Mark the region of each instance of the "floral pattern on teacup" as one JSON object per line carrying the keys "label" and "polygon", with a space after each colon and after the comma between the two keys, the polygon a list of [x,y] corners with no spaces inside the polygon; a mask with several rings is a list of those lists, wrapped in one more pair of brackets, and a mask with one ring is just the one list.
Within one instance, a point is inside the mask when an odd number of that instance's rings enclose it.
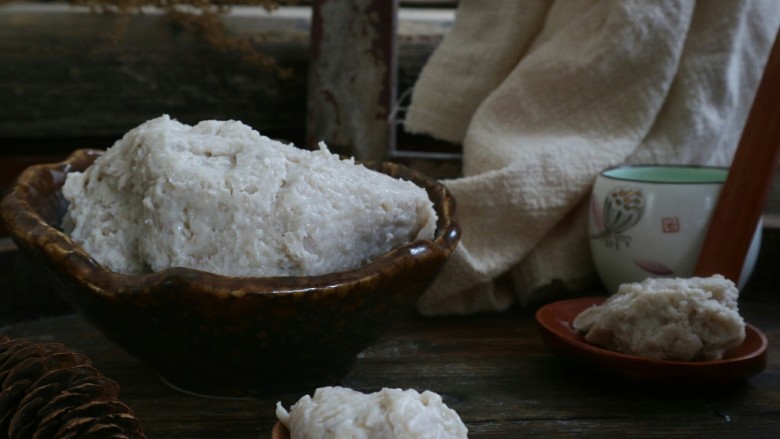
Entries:
{"label": "floral pattern on teacup", "polygon": [[633,259],[634,264],[643,270],[654,275],[659,276],[669,276],[674,274],[673,270],[662,263],[658,261],[645,259]]}
{"label": "floral pattern on teacup", "polygon": [[[589,238],[598,239],[602,241],[607,248],[621,249],[619,245],[630,246],[631,237],[626,232],[640,221],[644,212],[645,203],[643,194],[639,189],[624,187],[613,189],[605,198],[603,204],[599,204],[594,196],[591,200],[591,211],[594,224],[598,233]],[[656,276],[666,276],[673,275],[674,271],[659,261],[644,259],[635,259],[631,262],[641,269]]]}
{"label": "floral pattern on teacup", "polygon": [[631,237],[625,233],[639,222],[644,212],[645,202],[643,194],[641,190],[629,187],[618,187],[609,192],[605,198],[601,207],[596,200],[592,198],[591,205],[594,223],[598,232],[590,239],[600,239],[608,249],[614,247],[618,251],[621,245],[630,246]]}

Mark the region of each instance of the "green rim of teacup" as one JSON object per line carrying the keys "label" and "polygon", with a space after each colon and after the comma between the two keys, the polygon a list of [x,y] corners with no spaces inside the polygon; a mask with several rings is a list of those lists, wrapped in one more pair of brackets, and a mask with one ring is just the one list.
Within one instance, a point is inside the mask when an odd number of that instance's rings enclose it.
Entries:
{"label": "green rim of teacup", "polygon": [[642,183],[673,184],[723,184],[727,178],[728,172],[728,167],[702,166],[678,165],[622,165],[607,169],[601,172],[601,176],[609,179]]}

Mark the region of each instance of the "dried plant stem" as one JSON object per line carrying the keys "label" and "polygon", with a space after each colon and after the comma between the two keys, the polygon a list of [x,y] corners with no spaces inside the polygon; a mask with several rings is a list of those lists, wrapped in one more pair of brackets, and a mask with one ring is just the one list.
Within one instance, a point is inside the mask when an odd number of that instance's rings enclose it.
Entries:
{"label": "dried plant stem", "polygon": [[[110,37],[117,43],[128,30],[128,24],[131,14],[140,14],[147,8],[159,9],[175,24],[199,33],[210,47],[221,52],[236,54],[247,64],[275,74],[282,79],[290,79],[293,75],[293,69],[281,67],[273,57],[260,51],[254,46],[251,38],[230,35],[222,19],[234,5],[245,5],[262,7],[270,12],[280,7],[280,0],[249,0],[225,2],[202,0],[68,0],[70,4],[89,8],[93,13],[114,14],[121,17],[114,32]],[[286,3],[295,3],[294,0]]]}

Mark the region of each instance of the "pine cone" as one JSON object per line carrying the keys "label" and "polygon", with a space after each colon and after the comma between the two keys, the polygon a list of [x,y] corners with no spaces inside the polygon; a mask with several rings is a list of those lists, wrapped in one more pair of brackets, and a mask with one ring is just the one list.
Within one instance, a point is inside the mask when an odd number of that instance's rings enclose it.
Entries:
{"label": "pine cone", "polygon": [[92,366],[88,357],[70,352],[63,345],[56,343],[34,343],[24,339],[13,339],[0,335],[0,439],[35,438],[123,438],[128,439],[145,438],[142,427],[130,408],[118,399],[119,385],[104,376]]}

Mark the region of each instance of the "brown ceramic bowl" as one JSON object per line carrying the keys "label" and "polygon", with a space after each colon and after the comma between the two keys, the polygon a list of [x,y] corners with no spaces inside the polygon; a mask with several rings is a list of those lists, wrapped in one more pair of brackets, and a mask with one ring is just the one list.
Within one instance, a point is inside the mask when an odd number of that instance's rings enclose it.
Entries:
{"label": "brown ceramic bowl", "polygon": [[3,199],[0,209],[5,226],[20,250],[53,273],[64,298],[105,335],[158,371],[163,379],[177,388],[200,394],[237,397],[310,390],[318,386],[335,384],[350,371],[358,354],[381,335],[400,313],[409,311],[425,289],[432,283],[459,240],[454,200],[444,186],[418,172],[396,164],[383,162],[367,166],[393,177],[408,179],[427,190],[439,219],[434,240],[419,240],[395,249],[358,269],[310,277],[231,277],[177,267],[139,276],[118,274],[92,260],[84,249],[58,228],[67,206],[60,190],[67,173],[86,169],[102,152],[97,150],[78,150],[62,163],[32,166],[20,175],[11,193]]}

